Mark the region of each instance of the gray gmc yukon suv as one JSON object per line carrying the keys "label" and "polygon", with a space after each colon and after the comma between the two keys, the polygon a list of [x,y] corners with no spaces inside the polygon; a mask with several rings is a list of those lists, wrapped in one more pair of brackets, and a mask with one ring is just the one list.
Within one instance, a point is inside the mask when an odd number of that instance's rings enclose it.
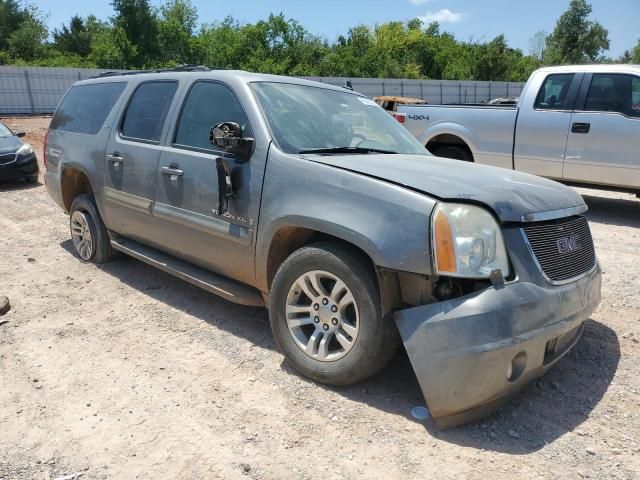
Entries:
{"label": "gray gmc yukon suv", "polygon": [[439,427],[459,424],[486,414],[557,361],[579,339],[585,321],[600,302],[601,274],[585,214],[587,207],[578,193],[552,181],[517,172],[432,157],[411,134],[370,99],[348,90],[298,79],[241,72],[194,70],[109,75],[76,83],[63,98],[52,120],[46,143],[46,185],[52,198],[69,214],[72,241],[80,261],[104,263],[116,249],[234,302],[269,308],[272,332],[281,351],[302,375],[322,383],[343,385],[361,381],[382,369],[402,342],[407,351],[430,410]]}

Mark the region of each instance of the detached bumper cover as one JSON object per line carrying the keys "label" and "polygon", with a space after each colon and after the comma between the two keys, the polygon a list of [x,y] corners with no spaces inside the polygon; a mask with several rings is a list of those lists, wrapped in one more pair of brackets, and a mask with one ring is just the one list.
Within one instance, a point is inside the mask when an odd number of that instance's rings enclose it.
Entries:
{"label": "detached bumper cover", "polygon": [[583,323],[600,303],[601,270],[598,265],[592,273],[576,281],[561,286],[543,285],[518,281],[496,289],[492,288],[464,297],[396,312],[395,319],[431,414],[440,428],[473,421],[489,414],[566,354],[579,338]]}

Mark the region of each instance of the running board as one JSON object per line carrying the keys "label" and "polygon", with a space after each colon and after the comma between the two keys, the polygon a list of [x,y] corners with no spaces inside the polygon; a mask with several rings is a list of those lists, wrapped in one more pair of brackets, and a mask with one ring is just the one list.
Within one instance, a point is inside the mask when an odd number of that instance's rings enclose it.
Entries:
{"label": "running board", "polygon": [[112,248],[162,270],[183,280],[232,302],[247,306],[264,307],[264,302],[261,294],[257,289],[183,261],[177,258],[131,240],[120,237],[116,240],[112,239],[111,244]]}

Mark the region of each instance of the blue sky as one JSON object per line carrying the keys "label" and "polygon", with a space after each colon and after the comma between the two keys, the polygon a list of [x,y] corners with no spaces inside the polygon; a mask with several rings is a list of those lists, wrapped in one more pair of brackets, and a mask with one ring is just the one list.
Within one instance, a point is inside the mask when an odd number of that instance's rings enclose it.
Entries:
{"label": "blue sky", "polygon": [[[417,17],[427,20],[438,19],[442,28],[455,34],[458,39],[485,41],[504,32],[511,46],[523,49],[527,53],[529,49],[529,39],[539,30],[552,31],[558,17],[568,6],[570,0],[337,0],[240,0],[233,2],[217,0],[191,0],[198,9],[200,22],[212,22],[231,15],[242,22],[252,22],[266,17],[270,13],[282,12],[287,16],[299,20],[308,30],[332,41],[339,35],[346,33],[349,27],[361,23],[372,25],[391,20],[404,20]],[[592,17],[610,31],[611,48],[608,55],[618,56],[636,44],[640,36],[640,0],[590,0],[593,7]],[[36,5],[48,15],[50,28],[58,27],[76,13],[82,16],[92,13],[104,19],[113,14],[109,0],[35,0]],[[153,5],[159,5],[161,0],[152,0]]]}

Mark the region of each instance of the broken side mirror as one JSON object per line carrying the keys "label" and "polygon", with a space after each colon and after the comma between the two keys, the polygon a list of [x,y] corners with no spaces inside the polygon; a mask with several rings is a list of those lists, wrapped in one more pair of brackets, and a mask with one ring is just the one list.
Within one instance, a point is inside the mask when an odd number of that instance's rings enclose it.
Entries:
{"label": "broken side mirror", "polygon": [[24,131],[16,131],[15,134],[16,137],[22,138],[26,136],[26,132]]}
{"label": "broken side mirror", "polygon": [[237,123],[233,122],[222,122],[215,125],[211,128],[209,140],[211,144],[239,157],[239,159],[247,161],[250,157],[253,149],[254,142],[254,138],[244,138],[241,126]]}

